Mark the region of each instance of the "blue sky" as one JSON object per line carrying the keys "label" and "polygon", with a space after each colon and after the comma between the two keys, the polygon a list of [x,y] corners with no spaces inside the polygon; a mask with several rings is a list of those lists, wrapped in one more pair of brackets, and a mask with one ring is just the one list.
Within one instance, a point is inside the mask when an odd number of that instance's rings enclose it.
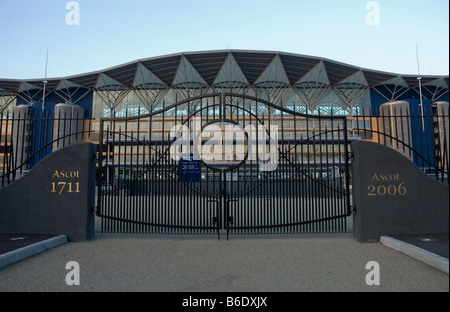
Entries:
{"label": "blue sky", "polygon": [[47,46],[49,50],[48,77],[60,77],[85,73],[104,69],[140,59],[182,52],[231,49],[279,51],[321,57],[365,68],[403,74],[417,74],[416,43],[419,49],[421,75],[449,75],[449,0],[380,0],[375,2],[379,7],[379,25],[368,25],[367,16],[374,16],[373,6],[367,9],[368,0],[318,0],[314,1],[298,0],[147,0],[78,0],[80,25],[67,25],[66,15],[77,12],[66,8],[67,0],[0,0],[0,78],[24,79],[43,78],[45,74],[45,63]]}

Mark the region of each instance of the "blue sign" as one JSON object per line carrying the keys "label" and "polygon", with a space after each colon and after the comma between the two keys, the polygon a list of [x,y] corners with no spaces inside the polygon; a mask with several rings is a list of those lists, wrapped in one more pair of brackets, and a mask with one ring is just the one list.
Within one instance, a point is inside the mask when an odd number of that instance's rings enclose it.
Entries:
{"label": "blue sign", "polygon": [[190,159],[180,159],[179,164],[179,177],[180,181],[185,182],[200,182],[201,178],[201,161],[199,160],[193,160],[192,155]]}

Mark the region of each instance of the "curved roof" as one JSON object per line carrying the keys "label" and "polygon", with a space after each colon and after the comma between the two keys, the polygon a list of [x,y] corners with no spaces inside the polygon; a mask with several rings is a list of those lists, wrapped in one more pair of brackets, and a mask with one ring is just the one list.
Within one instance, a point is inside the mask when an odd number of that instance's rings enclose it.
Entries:
{"label": "curved roof", "polygon": [[[180,83],[195,83],[210,87],[225,81],[224,77],[220,78],[222,69],[226,66],[239,68],[233,78],[251,87],[267,80],[267,71],[271,71],[273,77],[286,85],[295,85],[311,79],[306,79],[313,70],[320,66],[321,73],[321,82],[332,87],[349,80],[354,75],[358,74],[365,83],[365,87],[374,87],[384,84],[398,85],[407,88],[417,88],[419,82],[416,75],[403,75],[361,68],[322,58],[279,52],[261,51],[223,50],[221,51],[210,51],[181,53],[138,60],[125,64],[99,71],[72,76],[47,79],[46,89],[51,92],[65,88],[73,87],[97,90],[105,90],[112,85],[124,88],[135,88],[144,74],[142,70],[145,70],[145,80],[166,87],[173,87]],[[14,79],[0,79],[0,94],[15,94],[31,90],[42,89],[44,85],[43,79],[18,80]],[[434,85],[448,90],[449,84],[449,76],[422,76],[422,83]],[[182,66],[184,72],[180,73]]]}

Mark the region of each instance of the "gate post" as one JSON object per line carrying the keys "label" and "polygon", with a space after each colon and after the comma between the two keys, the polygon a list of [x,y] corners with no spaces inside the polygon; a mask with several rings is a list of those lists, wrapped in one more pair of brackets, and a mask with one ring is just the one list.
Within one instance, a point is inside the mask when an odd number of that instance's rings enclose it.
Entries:
{"label": "gate post", "polygon": [[45,158],[22,178],[10,185],[0,190],[0,234],[33,234],[66,235],[70,241],[86,241],[94,238],[94,216],[93,211],[95,200],[95,180],[96,170],[95,161],[96,145],[89,143],[81,143],[56,151]]}
{"label": "gate post", "polygon": [[408,234],[434,234],[449,233],[449,186],[442,183],[428,176],[423,172],[412,162],[402,154],[388,147],[377,143],[366,141],[357,141],[352,144],[354,159],[352,163],[353,201],[356,206],[356,213],[354,217],[354,235],[359,241],[366,242],[378,241],[383,235]]}

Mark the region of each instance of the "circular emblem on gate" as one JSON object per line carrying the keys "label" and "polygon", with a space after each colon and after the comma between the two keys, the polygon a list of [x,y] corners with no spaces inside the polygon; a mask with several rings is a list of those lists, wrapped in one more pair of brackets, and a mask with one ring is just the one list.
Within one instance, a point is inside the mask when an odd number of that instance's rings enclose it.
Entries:
{"label": "circular emblem on gate", "polygon": [[239,123],[233,120],[225,119],[211,121],[205,124],[202,128],[200,135],[201,137],[195,142],[198,142],[197,151],[201,158],[201,161],[207,166],[213,170],[224,172],[233,170],[244,164],[248,157],[248,150],[249,140],[247,132],[244,129]]}

